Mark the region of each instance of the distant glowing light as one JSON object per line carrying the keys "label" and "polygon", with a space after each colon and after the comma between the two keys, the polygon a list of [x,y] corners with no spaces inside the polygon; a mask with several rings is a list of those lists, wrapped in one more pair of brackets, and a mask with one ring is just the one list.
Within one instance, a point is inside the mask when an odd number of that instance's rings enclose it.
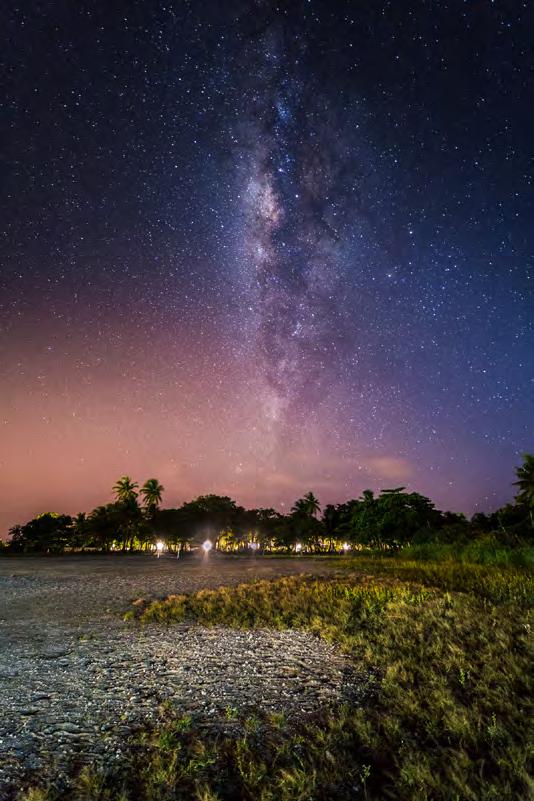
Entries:
{"label": "distant glowing light", "polygon": [[213,545],[213,544],[208,538],[202,545],[202,547],[205,553],[207,553],[212,549]]}
{"label": "distant glowing light", "polygon": [[345,542],[342,547],[343,547],[343,551],[346,552],[351,548],[350,544]]}
{"label": "distant glowing light", "polygon": [[295,547],[295,551],[298,553],[300,553],[302,550],[302,545],[301,543],[297,543]]}
{"label": "distant glowing light", "polygon": [[249,544],[249,548],[253,550],[253,551],[257,550],[258,546],[258,543],[256,542],[250,542]]}
{"label": "distant glowing light", "polygon": [[158,558],[159,558],[165,547],[165,543],[160,540],[156,542],[156,550]]}

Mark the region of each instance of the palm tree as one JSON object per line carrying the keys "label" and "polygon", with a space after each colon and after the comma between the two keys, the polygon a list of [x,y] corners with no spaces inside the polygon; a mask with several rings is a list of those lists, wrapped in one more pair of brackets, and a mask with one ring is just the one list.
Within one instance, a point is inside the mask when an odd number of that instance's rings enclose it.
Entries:
{"label": "palm tree", "polygon": [[524,454],[524,464],[515,470],[518,480],[513,484],[520,489],[516,496],[516,500],[520,503],[525,505],[528,508],[532,527],[534,527],[534,455],[532,454]]}
{"label": "palm tree", "polygon": [[124,475],[116,483],[113,488],[116,498],[120,502],[128,502],[137,499],[137,492],[138,484],[131,479],[128,475]]}
{"label": "palm tree", "polygon": [[318,500],[311,491],[307,493],[300,499],[296,501],[291,511],[295,514],[303,514],[307,516],[314,517],[320,510],[320,505]]}
{"label": "palm tree", "polygon": [[161,501],[164,488],[155,477],[147,480],[141,488],[140,493],[143,497],[143,504],[146,510],[151,512],[158,508]]}
{"label": "palm tree", "polygon": [[319,513],[321,508],[320,504],[318,500],[311,491],[304,496],[303,500],[305,501],[307,513],[311,516],[314,516]]}

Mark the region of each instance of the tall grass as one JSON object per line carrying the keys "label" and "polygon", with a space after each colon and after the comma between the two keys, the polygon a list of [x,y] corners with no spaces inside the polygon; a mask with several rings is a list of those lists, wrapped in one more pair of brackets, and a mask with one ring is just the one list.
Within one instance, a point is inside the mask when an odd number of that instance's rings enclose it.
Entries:
{"label": "tall grass", "polygon": [[493,538],[472,541],[465,545],[436,543],[425,543],[412,545],[403,549],[400,553],[400,557],[412,560],[435,561],[449,561],[487,565],[488,566],[524,568],[528,570],[534,570],[534,547],[527,545],[512,548],[501,544]]}
{"label": "tall grass", "polygon": [[375,557],[361,556],[346,561],[343,567],[345,571],[353,571],[357,574],[368,574],[380,577],[389,576],[399,580],[414,582],[448,591],[469,593],[492,604],[508,603],[528,608],[534,607],[534,577],[530,571],[524,569],[511,567],[503,569],[493,565],[488,566],[449,559],[440,560],[406,559],[407,550],[394,557]]}
{"label": "tall grass", "polygon": [[359,623],[364,619],[372,617],[378,619],[380,613],[391,605],[419,603],[431,594],[423,589],[400,584],[357,582],[351,579],[345,580],[312,579],[308,577],[287,577],[274,581],[264,580],[232,587],[224,587],[217,590],[203,590],[193,594],[172,596],[162,601],[156,601],[145,605],[135,604],[142,623],[161,622],[180,622],[186,619],[193,619],[207,626],[222,625],[244,628],[268,627],[277,629],[319,626],[319,632],[324,633],[325,626],[343,629],[348,628],[350,619]]}

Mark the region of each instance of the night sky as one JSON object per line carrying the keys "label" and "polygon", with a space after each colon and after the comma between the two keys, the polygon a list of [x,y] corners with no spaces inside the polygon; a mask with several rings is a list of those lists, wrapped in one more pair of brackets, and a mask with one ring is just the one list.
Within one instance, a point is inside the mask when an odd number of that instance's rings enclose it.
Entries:
{"label": "night sky", "polygon": [[440,507],[461,511],[490,510],[513,497],[513,468],[534,444],[534,370],[533,13],[527,2],[226,2],[68,2],[13,3],[5,18],[1,272],[0,281],[1,478],[0,531],[45,509],[73,513],[110,500],[112,483],[124,472],[141,481],[154,475],[165,485],[167,506],[206,492],[228,494],[244,505],[286,508],[310,488],[324,504],[358,496],[363,489],[404,485],[430,495]]}

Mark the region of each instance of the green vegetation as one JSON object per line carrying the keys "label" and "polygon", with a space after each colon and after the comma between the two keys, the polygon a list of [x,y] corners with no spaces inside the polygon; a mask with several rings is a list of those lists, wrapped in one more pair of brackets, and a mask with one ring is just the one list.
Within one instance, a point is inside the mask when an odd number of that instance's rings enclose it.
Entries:
{"label": "green vegetation", "polygon": [[495,563],[531,559],[524,548],[534,539],[534,456],[526,454],[522,465],[516,469],[518,491],[514,502],[490,514],[477,513],[469,521],[464,515],[437,510],[431,500],[416,492],[406,492],[404,487],[385,489],[377,496],[370,490],[365,490],[360,498],[336,505],[326,505],[323,510],[313,493],[309,492],[296,501],[289,514],[283,515],[272,509],[244,509],[229,497],[210,494],[185,503],[179,508],[160,508],[164,487],[154,478],[148,479],[141,488],[128,476],[121,477],[114,486],[115,500],[86,514],[82,512],[75,517],[46,513],[38,516],[23,526],[16,525],[10,530],[11,540],[5,552],[56,553],[72,550],[117,551],[148,550],[160,539],[170,551],[178,551],[209,539],[215,548],[228,552],[246,552],[250,547],[261,553],[338,553],[349,550],[378,550],[389,553],[411,546],[414,558],[464,551],[466,560]]}
{"label": "green vegetation", "polygon": [[320,710],[312,722],[286,721],[283,716],[243,718],[231,708],[224,715],[232,724],[225,735],[197,729],[191,717],[177,718],[164,708],[160,724],[140,736],[123,771],[112,777],[83,778],[93,791],[75,796],[93,801],[143,801],[195,799],[199,801],[296,801],[362,799],[366,801],[526,801],[534,790],[530,769],[533,713],[532,639],[534,579],[528,570],[471,564],[450,560],[435,562],[366,556],[347,560],[345,568],[328,578],[290,577],[133,605],[134,626],[188,621],[208,626],[304,628],[344,649],[368,683],[365,703]]}
{"label": "green vegetation", "polygon": [[502,544],[498,538],[487,536],[473,541],[465,545],[445,543],[420,543],[407,546],[400,552],[403,558],[408,559],[428,561],[447,561],[508,567],[513,566],[534,569],[534,545],[524,545],[513,547]]}
{"label": "green vegetation", "polygon": [[390,576],[403,581],[415,582],[427,586],[435,587],[445,591],[469,593],[476,597],[492,604],[514,604],[520,607],[531,608],[534,603],[534,579],[531,573],[521,569],[504,569],[497,567],[458,562],[451,560],[442,562],[420,561],[404,559],[402,554],[394,558],[377,558],[363,557],[353,560],[351,567],[361,571],[372,572],[375,576],[386,577]]}

